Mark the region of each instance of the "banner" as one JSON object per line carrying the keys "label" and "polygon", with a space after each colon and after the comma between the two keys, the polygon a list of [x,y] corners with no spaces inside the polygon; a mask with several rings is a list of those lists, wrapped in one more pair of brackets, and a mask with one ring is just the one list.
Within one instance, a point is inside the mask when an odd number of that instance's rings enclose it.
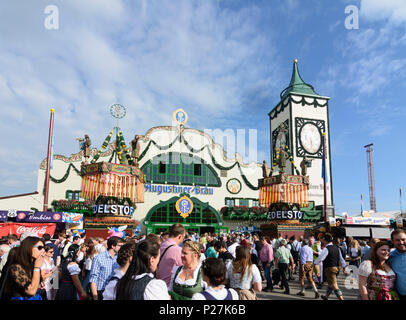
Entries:
{"label": "banner", "polygon": [[45,233],[47,233],[52,237],[55,231],[56,225],[52,223],[39,224],[35,223],[9,223],[10,231],[11,234],[16,234],[20,239],[21,234],[25,233],[26,232],[32,232],[36,233],[38,237],[42,237]]}
{"label": "banner", "polygon": [[77,213],[67,212],[63,212],[62,218],[62,222],[68,223],[71,224],[79,224],[79,225],[83,223],[83,214]]}
{"label": "banner", "polygon": [[7,221],[8,217],[8,211],[6,211],[2,210],[1,212],[0,210],[0,222],[4,222]]}
{"label": "banner", "polygon": [[304,184],[291,184],[282,183],[269,186],[261,187],[260,189],[259,202],[261,206],[268,206],[274,203],[297,203],[302,208],[307,207],[309,202],[309,186]]}
{"label": "banner", "polygon": [[362,217],[347,217],[343,219],[343,224],[353,224],[372,225],[390,225],[390,219],[388,218],[380,218]]}
{"label": "banner", "polygon": [[63,222],[62,219],[62,214],[57,212],[37,212],[33,213],[27,212],[18,212],[16,220],[18,222],[31,222],[46,223],[50,222],[57,223]]}

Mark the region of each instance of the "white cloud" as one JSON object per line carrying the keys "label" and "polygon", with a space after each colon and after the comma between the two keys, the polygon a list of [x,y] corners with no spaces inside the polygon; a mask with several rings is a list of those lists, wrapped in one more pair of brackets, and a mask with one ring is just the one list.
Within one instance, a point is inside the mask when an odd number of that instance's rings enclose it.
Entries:
{"label": "white cloud", "polygon": [[[189,126],[199,128],[211,128],[221,123],[226,125],[230,114],[234,114],[243,108],[246,101],[265,98],[263,92],[270,92],[274,87],[269,77],[278,74],[278,60],[269,58],[276,56],[276,50],[269,41],[271,36],[258,33],[257,18],[262,13],[254,5],[231,10],[223,8],[215,1],[192,2],[187,0],[171,1],[146,1],[128,2],[116,0],[54,1],[59,10],[59,30],[46,30],[43,23],[46,16],[43,11],[50,1],[2,2],[0,6],[4,19],[0,20],[0,36],[0,96],[2,125],[0,131],[4,139],[3,148],[18,157],[1,157],[0,166],[11,168],[1,175],[0,194],[9,195],[9,189],[19,188],[11,181],[21,177],[21,189],[36,188],[36,178],[30,173],[36,170],[46,153],[50,107],[56,109],[54,129],[55,154],[69,155],[78,151],[75,138],[88,133],[92,139],[93,146],[99,148],[105,136],[115,123],[108,110],[110,105],[117,102],[127,106],[127,117],[119,122],[125,137],[130,140],[135,133],[142,134],[153,125],[171,125],[172,110],[183,106],[191,116]],[[274,62],[264,67],[261,63],[265,59]],[[252,92],[262,92],[258,96]]]}
{"label": "white cloud", "polygon": [[403,0],[361,0],[360,14],[362,18],[364,18],[370,21],[388,20],[390,23],[397,24],[406,23],[406,2]]}

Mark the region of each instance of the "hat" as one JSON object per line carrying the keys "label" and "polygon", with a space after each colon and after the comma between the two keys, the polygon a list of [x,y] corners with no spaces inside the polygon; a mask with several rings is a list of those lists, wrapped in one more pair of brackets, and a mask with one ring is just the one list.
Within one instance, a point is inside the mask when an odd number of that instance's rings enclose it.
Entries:
{"label": "hat", "polygon": [[26,232],[21,235],[19,241],[20,239],[20,243],[21,242],[28,237],[38,237],[38,235],[36,233],[32,232]]}
{"label": "hat", "polygon": [[280,244],[284,246],[285,245],[287,244],[287,241],[284,239],[283,238],[280,242]]}

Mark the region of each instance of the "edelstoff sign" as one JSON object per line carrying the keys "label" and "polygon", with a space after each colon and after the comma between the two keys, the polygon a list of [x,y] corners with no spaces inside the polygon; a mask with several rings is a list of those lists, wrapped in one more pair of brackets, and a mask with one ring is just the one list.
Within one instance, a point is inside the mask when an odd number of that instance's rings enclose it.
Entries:
{"label": "edelstoff sign", "polygon": [[303,212],[299,211],[273,211],[268,213],[268,218],[271,220],[299,220],[303,218]]}
{"label": "edelstoff sign", "polygon": [[390,219],[388,218],[381,218],[363,217],[345,217],[347,218],[343,218],[343,224],[351,224],[370,225],[390,225]]}
{"label": "edelstoff sign", "polygon": [[97,205],[93,207],[93,213],[96,214],[104,214],[123,215],[121,214],[128,215],[132,215],[134,212],[134,208],[130,206],[118,205],[107,205],[103,204],[101,205]]}

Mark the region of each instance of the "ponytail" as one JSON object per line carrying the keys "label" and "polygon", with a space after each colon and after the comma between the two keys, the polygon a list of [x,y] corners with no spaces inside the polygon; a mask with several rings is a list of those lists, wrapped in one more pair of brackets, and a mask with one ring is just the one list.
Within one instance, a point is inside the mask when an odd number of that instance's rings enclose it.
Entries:
{"label": "ponytail", "polygon": [[159,254],[160,247],[158,243],[149,239],[147,239],[137,243],[133,253],[132,260],[127,271],[121,279],[117,282],[116,289],[116,300],[128,300],[131,296],[132,291],[135,285],[134,280],[136,276],[146,273],[150,273],[152,270],[150,269],[149,262],[151,257],[157,257]]}

